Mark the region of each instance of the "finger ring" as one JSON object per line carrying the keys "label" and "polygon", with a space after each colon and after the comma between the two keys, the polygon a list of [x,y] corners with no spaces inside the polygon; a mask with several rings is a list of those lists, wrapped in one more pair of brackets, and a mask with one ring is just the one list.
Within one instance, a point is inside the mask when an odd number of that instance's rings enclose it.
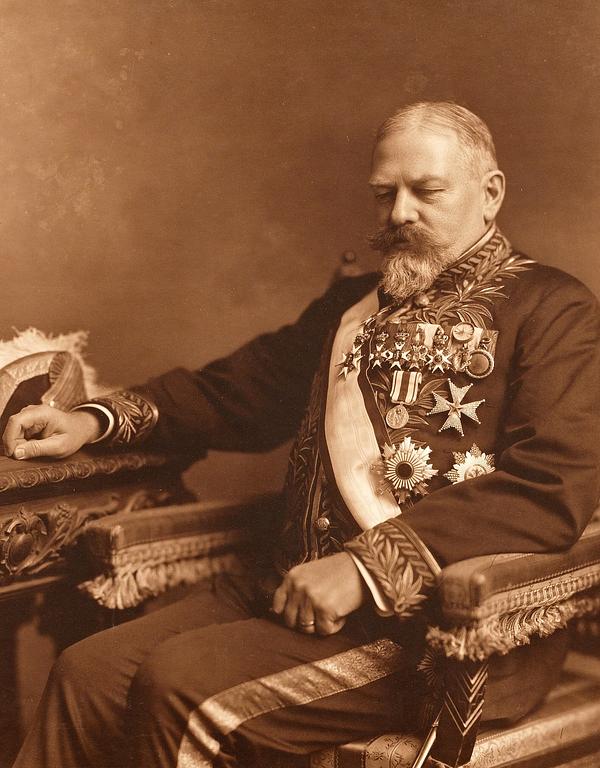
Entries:
{"label": "finger ring", "polygon": [[310,627],[315,626],[315,622],[316,623],[313,619],[312,621],[304,622],[299,622],[299,626],[302,627]]}

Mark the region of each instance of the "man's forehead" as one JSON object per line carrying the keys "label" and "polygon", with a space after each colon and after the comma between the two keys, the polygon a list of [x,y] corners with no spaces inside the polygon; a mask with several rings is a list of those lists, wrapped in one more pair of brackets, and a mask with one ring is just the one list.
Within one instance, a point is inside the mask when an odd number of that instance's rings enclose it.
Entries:
{"label": "man's forehead", "polygon": [[464,151],[456,133],[451,128],[417,126],[389,134],[380,140],[374,149],[371,175],[369,183],[375,185],[395,177],[399,174],[412,180],[421,179],[444,179],[464,169]]}

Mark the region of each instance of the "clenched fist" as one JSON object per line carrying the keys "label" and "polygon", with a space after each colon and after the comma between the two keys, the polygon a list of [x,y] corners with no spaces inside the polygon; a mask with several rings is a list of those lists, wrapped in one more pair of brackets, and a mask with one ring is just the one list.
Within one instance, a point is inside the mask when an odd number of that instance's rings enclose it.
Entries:
{"label": "clenched fist", "polygon": [[93,441],[101,435],[100,421],[92,412],[83,410],[64,412],[47,405],[26,406],[18,413],[10,417],[4,432],[3,441],[5,454],[19,460],[44,456],[63,458],[76,452],[85,444]]}

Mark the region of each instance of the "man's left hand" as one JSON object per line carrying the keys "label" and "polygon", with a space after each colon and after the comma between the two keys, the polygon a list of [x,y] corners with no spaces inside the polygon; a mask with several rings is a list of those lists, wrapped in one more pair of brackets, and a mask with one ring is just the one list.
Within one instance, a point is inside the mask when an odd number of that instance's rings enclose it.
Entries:
{"label": "man's left hand", "polygon": [[345,622],[346,616],[361,606],[366,599],[367,588],[349,553],[342,552],[294,567],[286,575],[273,598],[273,611],[282,616],[286,625],[304,632],[328,635],[333,634],[341,629]]}

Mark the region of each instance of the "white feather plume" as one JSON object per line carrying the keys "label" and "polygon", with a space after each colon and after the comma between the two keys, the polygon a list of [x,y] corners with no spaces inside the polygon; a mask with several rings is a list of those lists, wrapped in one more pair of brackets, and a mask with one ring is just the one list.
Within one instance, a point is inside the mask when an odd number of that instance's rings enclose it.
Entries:
{"label": "white feather plume", "polygon": [[81,330],[58,335],[46,334],[38,329],[30,327],[22,331],[14,329],[16,334],[12,340],[0,340],[0,369],[20,358],[34,353],[53,351],[68,351],[78,360],[82,368],[87,396],[92,398],[107,392],[110,388],[99,384],[96,369],[85,361],[84,354],[88,339],[88,332]]}

